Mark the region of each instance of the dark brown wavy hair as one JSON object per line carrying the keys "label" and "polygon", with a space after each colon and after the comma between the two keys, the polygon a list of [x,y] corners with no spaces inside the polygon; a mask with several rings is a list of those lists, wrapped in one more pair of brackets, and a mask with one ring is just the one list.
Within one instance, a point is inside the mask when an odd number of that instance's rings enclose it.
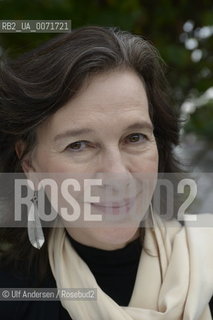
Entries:
{"label": "dark brown wavy hair", "polygon": [[[95,75],[113,70],[131,69],[140,77],[144,84],[148,98],[150,117],[154,127],[154,134],[156,139],[159,155],[159,172],[179,172],[178,165],[174,155],[173,149],[179,142],[179,124],[177,111],[172,103],[168,101],[167,86],[164,71],[164,64],[154,46],[140,36],[112,27],[89,26],[74,30],[70,33],[57,36],[35,49],[22,55],[15,59],[5,57],[1,60],[0,71],[0,172],[22,172],[21,162],[24,156],[33,150],[36,144],[36,132],[40,124],[58,110],[63,107],[66,102],[78,93],[84,82]],[[40,250],[33,248],[28,240],[27,228],[14,228],[6,229],[0,228],[0,235],[2,258],[6,264],[12,263],[18,271],[19,266],[27,265],[28,272],[33,265],[42,280],[44,278],[49,267],[47,245],[50,228],[44,228],[46,242]],[[16,157],[15,146],[20,139],[24,142],[26,147],[21,158]]]}

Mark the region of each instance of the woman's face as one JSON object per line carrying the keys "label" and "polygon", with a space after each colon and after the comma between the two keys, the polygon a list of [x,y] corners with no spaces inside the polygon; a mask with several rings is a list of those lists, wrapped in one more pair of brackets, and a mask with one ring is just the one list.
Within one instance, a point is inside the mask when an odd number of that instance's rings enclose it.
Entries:
{"label": "woman's face", "polygon": [[[158,153],[151,120],[149,116],[147,96],[142,82],[133,71],[117,71],[94,76],[87,86],[83,86],[79,93],[40,126],[37,132],[38,143],[34,150],[32,158],[32,165],[29,170],[36,172],[42,172],[63,173],[63,176],[77,174],[82,178],[103,178],[103,187],[97,186],[97,193],[91,193],[95,196],[102,196],[105,188],[111,187],[113,200],[109,199],[101,204],[109,204],[110,200],[118,201],[118,206],[128,193],[132,180],[136,182],[134,205],[129,209],[119,207],[120,222],[111,223],[111,227],[98,224],[91,225],[86,222],[78,228],[71,222],[64,222],[66,229],[74,239],[84,244],[109,250],[122,247],[137,236],[139,223],[128,224],[127,220],[131,210],[143,211],[143,215],[148,208],[155,185],[154,180],[151,184],[145,202],[141,202],[144,190],[142,186],[144,176],[151,173],[156,176],[158,168]],[[94,214],[100,214],[107,215],[105,208],[92,205],[91,210]],[[76,198],[83,212],[83,190],[77,192]],[[118,188],[122,188],[123,197],[118,196]],[[125,214],[125,221],[121,220],[125,210]]]}

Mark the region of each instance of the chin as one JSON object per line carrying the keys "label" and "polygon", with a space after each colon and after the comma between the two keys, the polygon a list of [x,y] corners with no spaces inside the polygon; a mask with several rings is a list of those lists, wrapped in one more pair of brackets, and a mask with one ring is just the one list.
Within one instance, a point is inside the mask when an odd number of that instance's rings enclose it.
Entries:
{"label": "chin", "polygon": [[112,228],[110,227],[102,228],[95,230],[93,230],[93,237],[95,241],[97,246],[101,248],[110,250],[117,249],[124,247],[127,243],[132,241],[139,236],[139,231],[138,226],[133,226],[135,227],[116,227]]}

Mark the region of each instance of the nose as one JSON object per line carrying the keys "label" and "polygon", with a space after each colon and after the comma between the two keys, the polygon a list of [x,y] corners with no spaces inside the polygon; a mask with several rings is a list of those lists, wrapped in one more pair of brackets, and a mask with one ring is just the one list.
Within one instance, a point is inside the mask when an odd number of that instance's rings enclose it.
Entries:
{"label": "nose", "polygon": [[114,191],[119,190],[122,188],[127,189],[132,179],[131,168],[128,156],[123,153],[122,152],[118,147],[113,146],[104,151],[100,159],[100,165],[97,167],[96,176],[98,179],[102,179],[102,186],[112,188]]}

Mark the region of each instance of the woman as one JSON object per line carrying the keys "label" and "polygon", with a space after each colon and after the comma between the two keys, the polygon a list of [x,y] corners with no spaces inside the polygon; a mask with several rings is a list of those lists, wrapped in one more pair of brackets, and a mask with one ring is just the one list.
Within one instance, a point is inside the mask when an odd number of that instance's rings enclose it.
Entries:
{"label": "woman", "polygon": [[[0,130],[1,172],[23,173],[34,182],[34,198],[29,212],[27,228],[12,228],[1,231],[1,242],[10,246],[7,250],[2,248],[1,287],[26,288],[40,287],[47,288],[97,288],[97,301],[80,301],[61,299],[57,301],[13,301],[14,309],[9,301],[0,302],[2,319],[13,319],[15,309],[15,319],[106,319],[211,319],[209,303],[213,292],[211,246],[212,234],[212,230],[202,231],[182,226],[174,217],[167,221],[153,211],[151,203],[156,183],[156,176],[163,172],[179,172],[172,148],[177,145],[179,129],[177,116],[165,96],[165,81],[157,50],[141,37],[112,28],[96,27],[85,27],[55,38],[38,48],[13,61],[7,60],[1,65],[0,108],[1,126]],[[77,175],[77,192],[75,196],[81,212],[78,221],[68,221],[60,209],[64,206],[63,192],[59,191],[59,206],[54,206],[55,197],[45,189],[46,194],[52,206],[59,211],[56,220],[60,223],[51,227],[44,226],[39,216],[38,196],[39,190],[38,185],[43,177],[51,177],[51,172],[60,187],[63,177]],[[82,188],[84,178],[94,179],[101,178],[101,185],[96,182],[96,195],[100,195],[100,204],[91,197],[89,203],[93,218],[103,217],[102,222],[85,220],[85,200]],[[197,243],[205,243],[200,252]],[[111,195],[106,197],[105,191],[111,189]],[[135,213],[135,218],[130,224],[130,216]],[[202,258],[206,258],[204,267]]]}

